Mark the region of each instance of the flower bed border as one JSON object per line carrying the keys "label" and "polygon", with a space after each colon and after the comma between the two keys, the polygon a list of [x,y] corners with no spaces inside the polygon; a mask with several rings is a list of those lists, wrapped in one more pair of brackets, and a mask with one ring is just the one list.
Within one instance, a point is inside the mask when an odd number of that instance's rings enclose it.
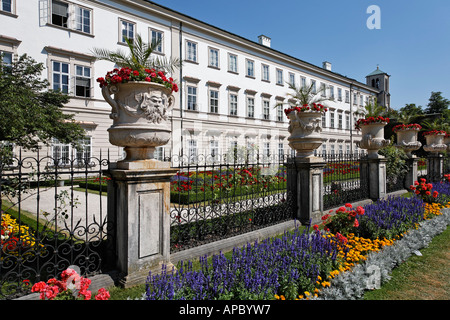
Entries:
{"label": "flower bed border", "polygon": [[310,300],[354,300],[362,298],[366,290],[377,289],[391,278],[390,273],[397,266],[404,262],[418,250],[427,247],[434,237],[444,232],[447,227],[450,223],[450,208],[444,208],[441,215],[437,216],[432,219],[423,221],[419,223],[420,227],[409,231],[402,239],[395,241],[393,245],[385,247],[378,252],[373,252],[369,253],[366,260],[358,264],[351,270],[338,274],[331,282],[331,286],[323,289],[318,297]]}

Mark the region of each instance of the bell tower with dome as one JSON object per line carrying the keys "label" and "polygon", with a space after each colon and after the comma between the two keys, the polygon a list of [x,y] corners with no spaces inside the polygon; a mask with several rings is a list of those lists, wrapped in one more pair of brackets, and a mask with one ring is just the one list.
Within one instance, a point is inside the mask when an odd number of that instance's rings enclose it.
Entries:
{"label": "bell tower with dome", "polygon": [[378,89],[379,91],[377,96],[378,104],[384,106],[389,110],[391,108],[390,103],[390,98],[389,85],[390,75],[383,71],[379,69],[378,65],[376,70],[366,76],[366,84],[371,87]]}

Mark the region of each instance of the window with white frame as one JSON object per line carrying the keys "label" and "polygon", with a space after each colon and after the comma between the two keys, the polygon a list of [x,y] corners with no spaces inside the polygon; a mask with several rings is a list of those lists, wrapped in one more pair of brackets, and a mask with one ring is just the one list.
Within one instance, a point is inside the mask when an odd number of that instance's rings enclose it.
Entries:
{"label": "window with white frame", "polygon": [[276,69],[276,84],[279,85],[283,85],[283,70],[279,69]]}
{"label": "window with white frame", "polygon": [[269,65],[263,64],[262,65],[262,80],[265,81],[270,81]]}
{"label": "window with white frame", "polygon": [[164,147],[160,146],[159,146],[155,148],[154,157],[155,159],[160,161],[164,161]]}
{"label": "window with white frame", "polygon": [[60,26],[66,28],[68,28],[69,16],[69,5],[68,3],[55,0],[52,0],[51,11],[51,23],[54,25]]}
{"label": "window with white frame", "polygon": [[253,60],[246,59],[246,76],[254,78],[255,77],[254,62]]}
{"label": "window with white frame", "polygon": [[350,128],[350,116],[347,112],[346,114],[346,129],[349,130]]}
{"label": "window with white frame", "polygon": [[364,97],[362,94],[360,97],[360,106],[363,106],[364,102]]}
{"label": "window with white frame", "polygon": [[214,48],[209,48],[209,65],[210,67],[219,68],[219,50]]}
{"label": "window with white frame", "polygon": [[[89,34],[92,34],[92,9],[81,6],[68,2],[56,0],[51,0],[51,18],[50,23],[53,25],[78,31]],[[1,2],[6,0],[0,0]]]}
{"label": "window with white frame", "polygon": [[255,101],[254,97],[247,97],[247,117],[252,118],[254,118],[254,115]]}
{"label": "window with white frame", "polygon": [[85,98],[89,99],[93,98],[93,69],[95,57],[87,55],[83,53],[78,53],[70,51],[66,51],[58,48],[48,46],[43,48],[47,51],[48,55],[47,65],[49,66],[48,71],[48,78],[50,81],[51,88],[54,90],[59,90],[63,93],[76,97]]}
{"label": "window with white frame", "polygon": [[91,137],[83,137],[79,142],[79,146],[76,150],[76,163],[79,164],[87,164],[90,162],[92,145],[91,144]]}
{"label": "window with white frame", "polygon": [[305,77],[301,77],[301,88],[306,88],[306,78]]}
{"label": "window with white frame", "polygon": [[329,88],[330,96],[329,94],[330,98],[330,99],[334,99],[335,97],[334,90],[334,86],[330,85]]}
{"label": "window with white frame", "polygon": [[290,72],[289,75],[289,83],[294,86],[295,86],[295,74]]}
{"label": "window with white frame", "polygon": [[119,22],[121,27],[120,40],[119,42],[123,43],[127,43],[125,39],[130,39],[128,40],[134,41],[134,39],[136,31],[136,24],[132,22],[120,19]]}
{"label": "window with white frame", "polygon": [[353,93],[353,104],[356,105],[357,103],[357,94],[355,93]]}
{"label": "window with white frame", "polygon": [[219,144],[218,140],[211,140],[210,143],[210,154],[213,160],[214,161],[218,160],[219,154]]}
{"label": "window with white frame", "polygon": [[10,13],[14,13],[13,10],[14,10],[14,6],[13,1],[15,0],[0,0],[0,11],[2,11]]}
{"label": "window with white frame", "polygon": [[66,63],[57,61],[53,61],[52,64],[52,84],[53,90],[57,91],[61,91],[62,93],[69,94],[69,88],[70,84],[69,82],[70,76],[69,63]]}
{"label": "window with white frame", "polygon": [[283,121],[284,119],[284,114],[283,107],[280,105],[278,105],[277,108],[277,121]]}
{"label": "window with white frame", "polygon": [[331,111],[330,114],[330,128],[334,128],[335,126],[335,111]]}
{"label": "window with white frame", "polygon": [[151,42],[152,44],[156,44],[156,46],[154,50],[154,52],[161,53],[163,53],[163,37],[164,33],[161,31],[153,29],[152,28],[150,33],[151,35]]}
{"label": "window with white frame", "polygon": [[75,86],[75,96],[82,97],[90,98],[91,96],[91,68],[86,66],[76,65],[75,66],[76,71]]}
{"label": "window with white frame", "polygon": [[263,155],[267,157],[271,156],[270,155],[270,142],[264,142],[264,146]]}
{"label": "window with white frame", "polygon": [[320,83],[321,96],[324,97],[326,97],[326,87],[325,83]]}
{"label": "window with white frame", "polygon": [[197,43],[190,41],[186,41],[186,60],[193,62],[197,62]]}
{"label": "window with white frame", "polygon": [[346,144],[346,153],[349,154],[350,154],[350,144]]}
{"label": "window with white frame", "polygon": [[238,97],[237,93],[233,92],[232,91],[229,95],[229,111],[230,115],[237,116],[238,101]]}
{"label": "window with white frame", "polygon": [[268,120],[270,119],[270,105],[269,100],[265,99],[262,100],[263,106],[263,119]]}
{"label": "window with white frame", "polygon": [[75,6],[75,19],[76,23],[75,25],[75,29],[82,32],[90,34],[91,32],[91,15],[92,10],[83,7],[77,6]]}
{"label": "window with white frame", "polygon": [[338,115],[338,127],[339,129],[343,129],[343,115],[344,114],[340,113]]}
{"label": "window with white frame", "polygon": [[190,139],[188,142],[188,149],[189,161],[190,163],[194,163],[197,162],[197,141],[193,139]]}
{"label": "window with white frame", "polygon": [[317,93],[316,80],[311,80],[312,92],[312,93],[316,94],[314,93]]}
{"label": "window with white frame", "polygon": [[197,87],[188,85],[187,88],[187,110],[191,110],[193,111],[197,110]]}
{"label": "window with white frame", "polygon": [[52,138],[52,155],[54,164],[63,165],[70,165],[72,161],[76,164],[80,165],[84,165],[89,164],[91,156],[92,148],[92,138],[87,136],[83,138],[78,141],[78,147],[74,149],[71,144],[66,144],[61,142],[56,138]]}
{"label": "window with white frame", "polygon": [[332,144],[330,146],[330,153],[331,155],[335,155],[335,146],[336,145]]}
{"label": "window with white frame", "polygon": [[322,144],[322,156],[325,157],[326,157],[327,149],[327,148],[326,144]]}
{"label": "window with white frame", "polygon": [[324,113],[326,112],[322,113],[322,127],[325,128],[326,126],[326,113]]}
{"label": "window with white frame", "polygon": [[278,153],[280,160],[284,155],[284,144],[281,142],[279,142],[278,145]]}
{"label": "window with white frame", "polygon": [[228,71],[235,73],[238,73],[238,68],[237,55],[233,54],[228,54]]}
{"label": "window with white frame", "polygon": [[347,89],[345,92],[345,103],[350,103],[350,93]]}
{"label": "window with white frame", "polygon": [[338,101],[342,101],[342,89],[340,88],[337,89],[338,93]]}
{"label": "window with white frame", "polygon": [[0,49],[0,56],[2,60],[3,66],[6,69],[11,69],[11,68],[13,61],[13,54],[12,52],[2,51]]}
{"label": "window with white frame", "polygon": [[215,88],[211,88],[209,91],[209,100],[210,112],[213,113],[218,113],[219,101],[219,91]]}

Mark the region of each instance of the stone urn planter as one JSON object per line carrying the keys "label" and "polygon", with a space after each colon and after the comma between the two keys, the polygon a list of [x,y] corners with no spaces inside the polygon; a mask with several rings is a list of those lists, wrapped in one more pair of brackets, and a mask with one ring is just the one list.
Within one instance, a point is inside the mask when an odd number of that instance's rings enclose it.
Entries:
{"label": "stone urn planter", "polygon": [[301,111],[294,110],[285,113],[289,120],[289,125],[288,130],[290,134],[288,138],[289,146],[296,151],[296,157],[306,158],[310,158],[314,156],[314,150],[321,146],[325,139],[321,138],[322,126],[322,112],[316,111]]}
{"label": "stone urn planter", "polygon": [[368,151],[368,158],[373,159],[384,158],[382,155],[378,154],[378,150],[388,145],[391,141],[384,139],[384,128],[388,122],[372,122],[370,123],[361,124],[360,127],[362,135],[362,139],[359,143],[359,147]]}
{"label": "stone urn planter", "polygon": [[450,133],[447,133],[445,137],[444,138],[444,144],[448,145],[447,146],[447,152],[450,152]]}
{"label": "stone urn planter", "polygon": [[408,157],[411,158],[413,157],[412,152],[417,150],[423,145],[418,141],[417,137],[419,132],[421,128],[419,125],[415,126],[410,126],[400,125],[393,128],[394,132],[396,132],[397,136],[397,143],[395,146],[404,150]]}
{"label": "stone urn planter", "polygon": [[126,157],[123,161],[132,161],[153,159],[156,147],[164,145],[168,143],[171,137],[171,125],[169,117],[174,104],[174,97],[172,94],[172,90],[161,84],[143,81],[132,81],[125,83],[120,83],[107,85],[102,87],[102,94],[108,104],[113,108],[110,117],[113,121],[113,125],[108,130],[110,143],[114,145],[124,147],[126,153]]}
{"label": "stone urn planter", "polygon": [[441,153],[446,151],[448,146],[444,143],[444,139],[446,135],[445,131],[432,130],[434,131],[425,132],[424,135],[426,140],[426,144],[423,148],[425,151],[430,152],[436,154]]}

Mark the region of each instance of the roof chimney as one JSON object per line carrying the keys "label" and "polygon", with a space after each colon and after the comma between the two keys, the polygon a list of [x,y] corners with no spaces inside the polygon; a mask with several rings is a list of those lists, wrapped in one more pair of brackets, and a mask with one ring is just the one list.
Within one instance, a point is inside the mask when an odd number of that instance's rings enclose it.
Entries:
{"label": "roof chimney", "polygon": [[259,43],[265,46],[270,47],[271,45],[271,38],[268,37],[264,35],[261,35],[257,38],[259,39]]}
{"label": "roof chimney", "polygon": [[331,71],[332,67],[332,64],[330,62],[326,61],[324,61],[323,64],[323,68],[327,70]]}

